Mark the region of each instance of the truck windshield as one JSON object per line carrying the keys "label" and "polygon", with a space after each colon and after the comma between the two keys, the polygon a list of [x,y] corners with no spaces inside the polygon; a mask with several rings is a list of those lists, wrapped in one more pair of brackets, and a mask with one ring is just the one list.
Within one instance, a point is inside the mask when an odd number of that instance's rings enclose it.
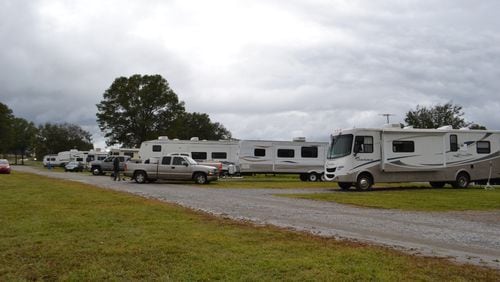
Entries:
{"label": "truck windshield", "polygon": [[352,134],[348,134],[346,135],[342,135],[332,136],[331,144],[328,153],[328,159],[333,159],[343,157],[348,155],[351,154],[352,143],[353,139],[353,135]]}
{"label": "truck windshield", "polygon": [[190,157],[185,157],[185,158],[189,164],[194,165],[195,165],[198,163]]}

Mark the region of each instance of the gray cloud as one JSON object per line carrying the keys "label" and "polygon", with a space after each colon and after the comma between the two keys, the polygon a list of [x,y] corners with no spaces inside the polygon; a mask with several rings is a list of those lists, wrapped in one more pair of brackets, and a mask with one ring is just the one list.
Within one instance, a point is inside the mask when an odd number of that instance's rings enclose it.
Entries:
{"label": "gray cloud", "polygon": [[206,112],[215,120],[221,122],[238,138],[289,139],[295,136],[306,136],[310,139],[323,140],[336,128],[378,126],[385,121],[380,113],[394,113],[393,121],[402,123],[406,112],[418,104],[427,106],[452,101],[463,106],[467,119],[500,130],[500,118],[498,93],[500,88],[500,21],[495,13],[500,7],[497,1],[321,1],[275,1],[229,2],[217,0],[208,5],[195,1],[172,2],[156,1],[101,2],[97,1],[3,1],[0,5],[0,38],[3,50],[0,54],[0,101],[12,108],[15,114],[39,123],[66,121],[79,124],[94,133],[94,140],[103,144],[95,119],[96,105],[102,98],[102,94],[116,77],[137,73],[148,74],[159,73],[165,77],[190,111]]}

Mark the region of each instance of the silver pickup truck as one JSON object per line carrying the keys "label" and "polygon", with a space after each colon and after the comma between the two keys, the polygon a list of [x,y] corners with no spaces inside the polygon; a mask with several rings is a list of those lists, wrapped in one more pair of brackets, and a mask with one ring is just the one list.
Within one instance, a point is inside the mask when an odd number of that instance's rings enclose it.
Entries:
{"label": "silver pickup truck", "polygon": [[124,175],[132,178],[138,183],[144,183],[148,181],[152,182],[158,180],[193,180],[198,184],[205,184],[218,179],[218,172],[217,168],[211,166],[199,165],[192,158],[185,156],[165,156],[161,158],[154,158],[148,159],[140,163],[126,162]]}
{"label": "silver pickup truck", "polygon": [[125,162],[129,160],[131,158],[128,156],[110,156],[101,161],[100,160],[92,161],[90,164],[90,171],[91,171],[93,175],[102,175],[106,173],[104,172],[111,172],[114,170],[113,167],[113,161],[115,157],[119,158],[120,159],[120,163],[119,165],[120,171],[123,171],[124,169]]}

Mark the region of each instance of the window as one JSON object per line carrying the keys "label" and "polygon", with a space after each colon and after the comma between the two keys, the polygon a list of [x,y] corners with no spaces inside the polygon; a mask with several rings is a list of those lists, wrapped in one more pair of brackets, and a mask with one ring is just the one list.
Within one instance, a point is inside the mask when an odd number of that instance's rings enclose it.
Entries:
{"label": "window", "polygon": [[152,147],[152,151],[155,152],[161,152],[161,145],[153,145]]}
{"label": "window", "polygon": [[310,147],[301,147],[301,157],[304,158],[317,158],[318,156],[318,148],[314,146]]}
{"label": "window", "polygon": [[354,151],[356,153],[373,153],[373,137],[371,136],[356,136],[355,138]]}
{"label": "window", "polygon": [[480,154],[489,154],[490,152],[490,142],[488,141],[477,141],[477,146],[476,144],[477,149],[477,153]]}
{"label": "window", "polygon": [[207,158],[207,152],[192,152],[191,155],[193,159],[198,160],[206,160]]}
{"label": "window", "polygon": [[401,153],[408,152],[413,152],[415,151],[414,146],[414,141],[393,141],[393,152]]}
{"label": "window", "polygon": [[174,157],[173,160],[172,165],[182,165],[184,161],[185,160],[181,157]]}
{"label": "window", "polygon": [[265,149],[261,149],[257,148],[255,149],[254,150],[254,156],[262,156],[262,157],[266,155],[266,151]]}
{"label": "window", "polygon": [[225,152],[212,152],[211,156],[213,160],[214,159],[227,159],[227,153]]}
{"label": "window", "polygon": [[458,140],[457,135],[453,134],[454,135],[450,135],[450,151],[454,152],[458,151],[459,147],[458,146]]}
{"label": "window", "polygon": [[171,161],[171,157],[163,157],[162,162],[161,164],[164,165],[169,165]]}
{"label": "window", "polygon": [[82,157],[78,157],[77,159],[76,157],[76,161],[81,162],[83,162],[83,158]]}
{"label": "window", "polygon": [[277,157],[280,158],[294,158],[294,150],[292,149],[278,149],[277,152]]}

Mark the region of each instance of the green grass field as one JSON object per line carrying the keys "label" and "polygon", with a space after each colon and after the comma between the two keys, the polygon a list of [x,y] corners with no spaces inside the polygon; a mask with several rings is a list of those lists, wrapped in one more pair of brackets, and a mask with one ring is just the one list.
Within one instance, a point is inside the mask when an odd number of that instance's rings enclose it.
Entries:
{"label": "green grass field", "polygon": [[500,189],[486,190],[480,187],[470,187],[466,189],[442,188],[427,188],[416,185],[397,188],[392,187],[386,188],[376,188],[371,191],[364,192],[350,191],[334,191],[322,193],[279,195],[289,197],[324,201],[328,201],[365,207],[408,210],[419,211],[455,211],[476,210],[480,211],[493,210],[500,210]]}
{"label": "green grass field", "polygon": [[196,213],[180,207],[121,193],[103,190],[79,183],[57,180],[14,171],[11,175],[0,175],[0,281],[37,280],[155,280],[177,281],[182,280],[244,280],[248,281],[277,280],[363,281],[370,280],[395,281],[437,280],[456,281],[500,281],[500,272],[470,265],[457,265],[442,259],[416,257],[383,248],[319,238],[269,227],[258,227]]}

